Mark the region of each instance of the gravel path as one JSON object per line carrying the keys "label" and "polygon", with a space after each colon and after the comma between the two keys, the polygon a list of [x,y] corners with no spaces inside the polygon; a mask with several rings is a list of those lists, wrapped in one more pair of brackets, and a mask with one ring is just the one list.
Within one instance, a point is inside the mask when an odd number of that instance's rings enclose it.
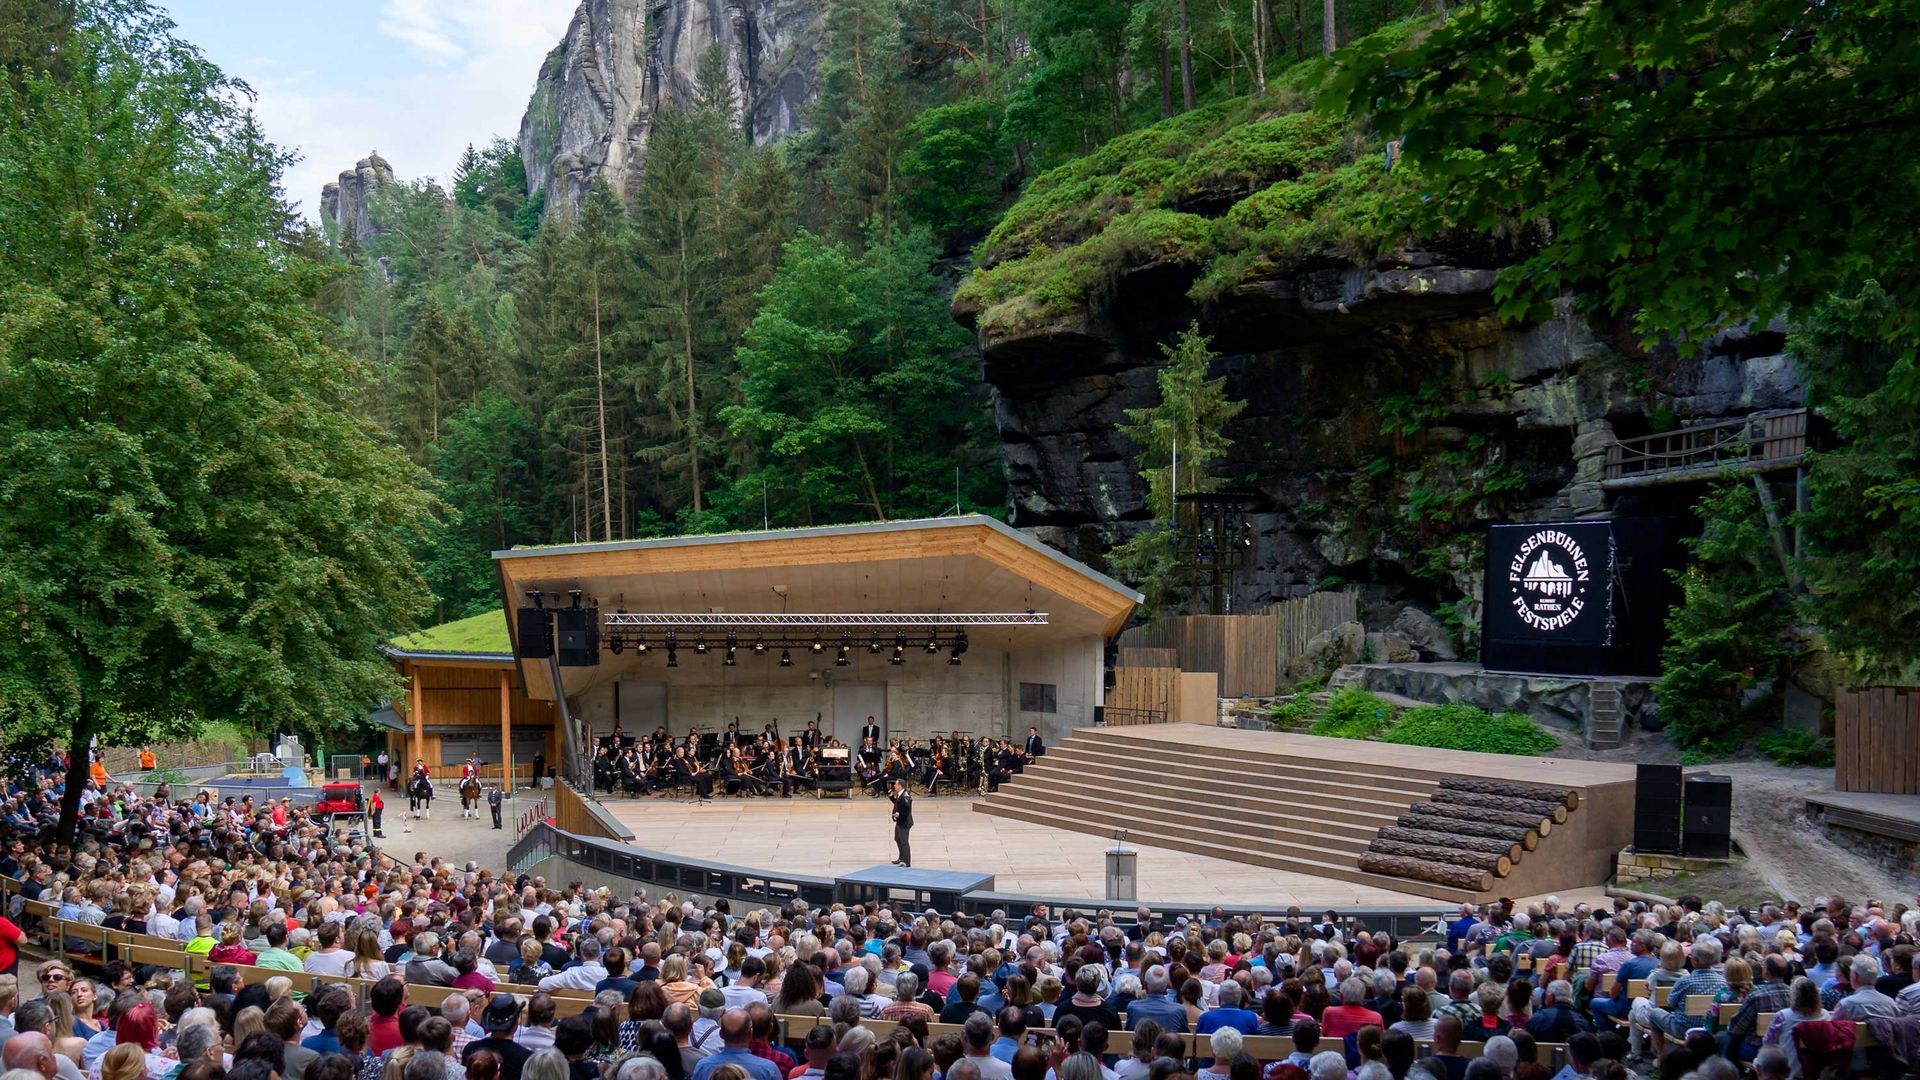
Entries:
{"label": "gravel path", "polygon": [[[1920,866],[1903,876],[1837,846],[1806,822],[1805,799],[1810,793],[1833,788],[1832,768],[1785,768],[1764,760],[1729,760],[1707,765],[1712,772],[1733,777],[1732,836],[1749,861],[1751,869],[1782,897],[1806,902],[1828,894],[1914,903],[1920,887]],[[1679,763],[1680,753],[1664,736],[1635,731],[1630,742],[1613,750],[1589,751],[1573,733],[1555,730],[1563,745],[1555,756],[1583,760],[1640,763]]]}

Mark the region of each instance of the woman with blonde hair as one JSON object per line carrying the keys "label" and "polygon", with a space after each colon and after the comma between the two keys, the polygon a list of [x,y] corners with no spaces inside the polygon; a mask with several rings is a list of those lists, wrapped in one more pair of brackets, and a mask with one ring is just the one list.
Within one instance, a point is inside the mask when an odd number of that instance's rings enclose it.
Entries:
{"label": "woman with blonde hair", "polygon": [[51,1032],[54,1051],[65,1056],[77,1064],[81,1061],[81,1054],[87,1041],[75,1034],[75,1012],[73,999],[69,991],[51,991],[45,995],[45,1000],[53,1015]]}
{"label": "woman with blonde hair", "polygon": [[377,933],[365,928],[352,935],[351,951],[352,956],[348,963],[348,976],[375,981],[385,978],[391,971],[390,965],[385,961]]}
{"label": "woman with blonde hair", "polygon": [[241,938],[240,924],[235,921],[227,921],[221,928],[218,941],[209,951],[209,961],[214,964],[226,964],[250,966],[256,963],[257,955],[245,946]]}
{"label": "woman with blonde hair", "polygon": [[134,1043],[121,1043],[109,1051],[99,1061],[99,1073],[101,1080],[146,1080],[147,1072],[146,1055],[140,1046]]}
{"label": "woman with blonde hair", "polygon": [[698,996],[702,988],[699,983],[690,979],[688,959],[684,954],[676,953],[663,957],[659,982],[669,1004],[691,1004]]}
{"label": "woman with blonde hair", "polygon": [[234,1015],[230,1037],[232,1048],[238,1048],[251,1036],[265,1032],[264,1011],[257,1006],[247,1006]]}
{"label": "woman with blonde hair", "polygon": [[1659,966],[1650,972],[1647,977],[1649,993],[1662,986],[1670,987],[1681,979],[1686,973],[1686,951],[1678,940],[1667,940],[1661,947],[1659,957]]}

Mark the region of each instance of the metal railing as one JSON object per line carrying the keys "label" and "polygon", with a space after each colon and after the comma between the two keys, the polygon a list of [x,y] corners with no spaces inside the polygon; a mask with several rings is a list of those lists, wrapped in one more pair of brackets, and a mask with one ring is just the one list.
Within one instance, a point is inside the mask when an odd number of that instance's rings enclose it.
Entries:
{"label": "metal railing", "polygon": [[[774,907],[799,898],[816,908],[842,900],[834,877],[787,874],[706,861],[567,832],[543,821],[517,843],[509,857],[517,874],[544,858],[559,858],[579,869],[632,882],[657,896],[664,892]],[[1261,916],[1268,925],[1284,922],[1286,904],[1217,905],[1209,901],[1091,899],[982,890],[963,894],[958,905],[962,914],[984,914],[1001,909],[1017,920],[1044,904],[1056,918],[1065,911],[1111,910],[1120,925],[1133,925],[1135,909],[1145,907],[1167,925],[1180,915],[1203,922],[1217,906],[1225,917]],[[1437,901],[1430,904],[1365,906],[1339,909],[1334,920],[1345,931],[1362,922],[1368,930],[1387,931],[1402,940],[1431,935],[1444,920],[1458,913],[1456,907]],[[1306,913],[1301,921],[1316,922],[1318,913]]]}
{"label": "metal railing", "polygon": [[1618,487],[1685,479],[1729,468],[1751,470],[1789,467],[1800,463],[1807,448],[1810,413],[1805,409],[1760,412],[1744,417],[1620,440],[1607,449],[1604,482]]}

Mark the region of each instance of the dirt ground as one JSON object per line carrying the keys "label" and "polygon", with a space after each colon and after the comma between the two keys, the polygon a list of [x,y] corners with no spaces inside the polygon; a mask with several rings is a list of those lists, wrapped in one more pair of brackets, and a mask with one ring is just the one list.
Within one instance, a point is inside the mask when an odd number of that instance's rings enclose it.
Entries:
{"label": "dirt ground", "polygon": [[[1920,866],[1901,876],[1837,846],[1807,823],[1804,800],[1809,793],[1832,789],[1832,768],[1785,768],[1762,759],[1716,761],[1707,768],[1733,778],[1732,837],[1746,858],[1720,870],[1673,879],[1653,889],[1669,896],[1688,891],[1725,900],[1798,899],[1804,903],[1834,893],[1853,899],[1874,899],[1915,904],[1920,893]],[[1554,756],[1582,760],[1641,763],[1680,763],[1680,752],[1663,735],[1635,731],[1630,742],[1616,749],[1597,751],[1586,748],[1575,733],[1555,730],[1563,745]]]}

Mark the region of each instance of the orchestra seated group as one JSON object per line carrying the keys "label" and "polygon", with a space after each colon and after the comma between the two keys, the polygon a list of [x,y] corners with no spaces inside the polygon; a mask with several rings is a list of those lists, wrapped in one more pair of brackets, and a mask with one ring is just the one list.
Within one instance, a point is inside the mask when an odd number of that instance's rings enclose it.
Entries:
{"label": "orchestra seated group", "polygon": [[870,717],[862,730],[861,745],[854,751],[821,730],[817,718],[790,739],[780,733],[777,721],[769,721],[758,735],[743,732],[736,720],[724,732],[703,733],[695,726],[681,739],[671,738],[663,724],[646,737],[614,736],[602,739],[593,760],[593,781],[596,791],[633,797],[657,793],[690,794],[703,801],[719,795],[791,797],[795,791],[818,791],[823,780],[866,791],[872,797],[885,797],[891,780],[900,779],[935,795],[942,789],[992,791],[1045,751],[1037,732],[1031,728],[1024,748],[1005,738],[979,738],[957,732],[925,741],[894,739],[883,743],[880,726]]}

